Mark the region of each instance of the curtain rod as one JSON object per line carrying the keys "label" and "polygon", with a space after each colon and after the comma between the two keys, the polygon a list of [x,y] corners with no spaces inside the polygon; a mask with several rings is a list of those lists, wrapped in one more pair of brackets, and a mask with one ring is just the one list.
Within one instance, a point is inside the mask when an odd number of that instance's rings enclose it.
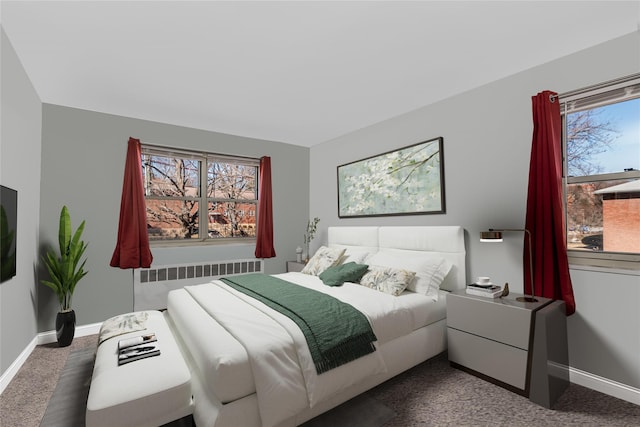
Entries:
{"label": "curtain rod", "polygon": [[560,98],[560,99],[581,94],[584,93],[603,88],[608,87],[613,85],[625,83],[640,78],[640,73],[636,73],[623,77],[615,79],[605,82],[570,91],[555,95],[550,95],[550,101],[553,102],[557,99]]}

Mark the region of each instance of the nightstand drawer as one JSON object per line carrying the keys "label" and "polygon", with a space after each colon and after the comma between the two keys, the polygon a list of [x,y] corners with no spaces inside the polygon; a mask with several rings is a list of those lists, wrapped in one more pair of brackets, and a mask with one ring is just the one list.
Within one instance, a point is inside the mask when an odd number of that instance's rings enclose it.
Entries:
{"label": "nightstand drawer", "polygon": [[448,327],[448,356],[450,361],[471,369],[523,390],[525,389],[527,368],[527,351],[506,345]]}
{"label": "nightstand drawer", "polygon": [[461,294],[452,294],[447,296],[447,323],[450,327],[526,350],[529,348],[529,333],[531,324],[532,310],[523,309],[522,304],[510,298],[492,299]]}

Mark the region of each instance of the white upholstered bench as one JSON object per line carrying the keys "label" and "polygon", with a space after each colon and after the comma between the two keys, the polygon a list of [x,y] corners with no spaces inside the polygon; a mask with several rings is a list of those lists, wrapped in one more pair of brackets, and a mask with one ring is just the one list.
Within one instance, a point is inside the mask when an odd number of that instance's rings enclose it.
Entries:
{"label": "white upholstered bench", "polygon": [[[87,404],[86,427],[106,427],[121,426],[150,427],[159,426],[192,414],[191,375],[179,348],[163,314],[158,311],[150,311],[145,330],[132,332],[108,339],[98,346]],[[152,332],[156,334],[160,355],[134,361],[118,366],[118,344],[119,340],[141,335],[146,332]]]}

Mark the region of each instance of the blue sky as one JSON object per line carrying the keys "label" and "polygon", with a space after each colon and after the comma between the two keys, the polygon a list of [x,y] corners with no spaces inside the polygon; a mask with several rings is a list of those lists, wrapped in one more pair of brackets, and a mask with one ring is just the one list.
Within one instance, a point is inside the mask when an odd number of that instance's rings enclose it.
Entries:
{"label": "blue sky", "polygon": [[608,121],[621,133],[612,145],[611,150],[593,157],[595,160],[604,167],[603,173],[616,172],[621,172],[626,168],[632,168],[640,170],[640,98],[636,98],[631,100],[599,108],[599,116]]}

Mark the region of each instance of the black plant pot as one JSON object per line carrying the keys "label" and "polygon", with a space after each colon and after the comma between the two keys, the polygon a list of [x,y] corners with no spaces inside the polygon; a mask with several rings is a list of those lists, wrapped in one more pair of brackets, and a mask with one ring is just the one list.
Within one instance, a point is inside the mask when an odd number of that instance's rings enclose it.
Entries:
{"label": "black plant pot", "polygon": [[76,318],[74,310],[69,310],[71,311],[58,312],[56,318],[56,334],[59,347],[64,347],[68,346],[72,343],[74,336],[75,332],[75,328]]}

